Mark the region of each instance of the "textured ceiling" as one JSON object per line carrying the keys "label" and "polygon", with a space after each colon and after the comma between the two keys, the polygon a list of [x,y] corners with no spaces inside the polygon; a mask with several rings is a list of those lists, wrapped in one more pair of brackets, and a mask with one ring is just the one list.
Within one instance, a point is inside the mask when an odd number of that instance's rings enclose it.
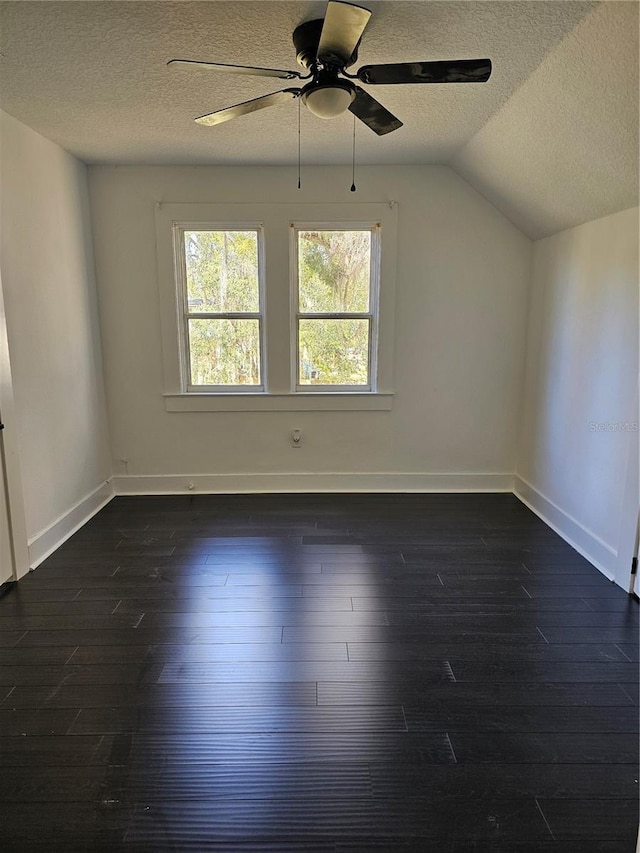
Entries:
{"label": "textured ceiling", "polygon": [[[637,68],[637,26],[629,25],[638,8],[634,2],[464,2],[403,2],[361,2],[374,12],[361,46],[359,64],[490,56],[495,70],[487,85],[375,86],[368,90],[404,122],[404,128],[381,138],[359,124],[358,162],[373,164],[451,163],[529,234],[547,233],[557,222],[573,224],[623,205],[638,184],[628,161],[637,155],[630,121],[637,123],[637,97],[628,78]],[[235,2],[10,2],[0,3],[0,105],[8,113],[87,162],[127,164],[291,164],[297,159],[297,102],[274,107],[213,128],[195,125],[193,117],[288,86],[291,82],[165,66],[168,58],[179,57],[297,69],[290,33],[300,21],[323,16],[325,2],[281,2],[242,0]],[[345,163],[351,159],[351,114],[329,121],[319,120],[302,108],[302,154],[304,164]],[[580,193],[572,192],[559,216],[550,195],[558,190],[557,180],[583,179],[586,154],[600,183]],[[599,196],[612,156],[615,176],[602,205],[582,196]],[[549,159],[556,144],[565,150],[555,169],[548,172]],[[579,142],[580,154],[571,164],[571,144]],[[626,195],[618,187],[626,179]]]}
{"label": "textured ceiling", "polygon": [[[207,70],[165,66],[172,56],[298,69],[290,34],[300,21],[324,15],[324,2],[12,2],[1,4],[2,106],[7,112],[89,163],[219,163],[286,164],[297,158],[297,105],[294,101],[210,129],[194,124],[195,116],[296,84],[288,81],[214,73]],[[360,50],[360,63],[482,57],[492,57],[495,71],[488,85],[370,86],[370,91],[406,124],[402,129],[381,139],[362,126],[358,160],[369,163],[443,163],[481,127],[588,11],[589,4],[533,2],[385,2],[366,4],[374,11]],[[326,122],[303,111],[303,152],[306,163],[348,162],[351,154],[351,114]]]}
{"label": "textured ceiling", "polygon": [[597,7],[543,62],[536,71],[452,160],[453,167],[506,213],[513,222],[535,239],[638,204],[638,4],[614,2]]}

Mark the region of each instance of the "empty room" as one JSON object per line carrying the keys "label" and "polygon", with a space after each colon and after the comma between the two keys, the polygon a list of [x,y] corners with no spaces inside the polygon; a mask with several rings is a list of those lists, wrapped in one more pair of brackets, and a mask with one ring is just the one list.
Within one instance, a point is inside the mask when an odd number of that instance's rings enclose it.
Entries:
{"label": "empty room", "polygon": [[638,12],[637,2],[421,1],[254,0],[43,2],[0,2],[0,845],[3,851],[183,853],[635,853],[638,842],[638,654],[639,371]]}

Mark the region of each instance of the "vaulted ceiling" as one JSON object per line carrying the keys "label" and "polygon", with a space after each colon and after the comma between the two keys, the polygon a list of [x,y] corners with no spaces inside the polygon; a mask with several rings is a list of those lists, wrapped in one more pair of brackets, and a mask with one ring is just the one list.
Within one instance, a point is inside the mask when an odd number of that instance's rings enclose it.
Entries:
{"label": "vaulted ceiling", "polygon": [[[401,129],[381,138],[360,124],[357,134],[357,161],[369,164],[450,164],[529,235],[535,238],[638,203],[638,5],[634,2],[464,2],[403,2],[361,2],[374,12],[362,42],[358,64],[461,58],[491,57],[495,71],[487,84],[376,86],[368,90],[405,123]],[[232,2],[99,2],[5,2],[0,4],[0,105],[8,113],[88,163],[137,164],[292,164],[298,156],[298,102],[281,105],[212,128],[195,125],[193,117],[289,86],[288,81],[166,66],[167,59],[179,57],[299,70],[290,34],[301,21],[324,16],[325,2],[236,1]],[[316,118],[302,108],[302,161],[308,165],[350,162],[352,118],[349,113],[329,122]]]}

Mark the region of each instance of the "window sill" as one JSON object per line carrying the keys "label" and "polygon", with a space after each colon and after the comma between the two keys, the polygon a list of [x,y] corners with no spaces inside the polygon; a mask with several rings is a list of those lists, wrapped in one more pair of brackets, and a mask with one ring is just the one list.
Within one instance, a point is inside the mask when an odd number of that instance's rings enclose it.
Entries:
{"label": "window sill", "polygon": [[169,412],[187,412],[296,411],[390,411],[392,407],[393,393],[374,393],[368,392],[358,393],[344,392],[340,393],[324,392],[315,393],[276,394],[260,393],[237,393],[221,394],[194,393],[164,394],[165,409]]}

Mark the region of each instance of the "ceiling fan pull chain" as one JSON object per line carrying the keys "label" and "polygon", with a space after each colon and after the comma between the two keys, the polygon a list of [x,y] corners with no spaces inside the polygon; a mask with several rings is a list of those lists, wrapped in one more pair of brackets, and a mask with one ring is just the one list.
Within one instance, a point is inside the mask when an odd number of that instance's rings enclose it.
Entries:
{"label": "ceiling fan pull chain", "polygon": [[355,159],[356,137],[356,117],[354,113],[353,120],[353,132],[352,155],[352,184],[350,189],[352,193],[356,191],[355,178]]}
{"label": "ceiling fan pull chain", "polygon": [[298,97],[298,189],[301,190],[301,99],[302,98]]}

